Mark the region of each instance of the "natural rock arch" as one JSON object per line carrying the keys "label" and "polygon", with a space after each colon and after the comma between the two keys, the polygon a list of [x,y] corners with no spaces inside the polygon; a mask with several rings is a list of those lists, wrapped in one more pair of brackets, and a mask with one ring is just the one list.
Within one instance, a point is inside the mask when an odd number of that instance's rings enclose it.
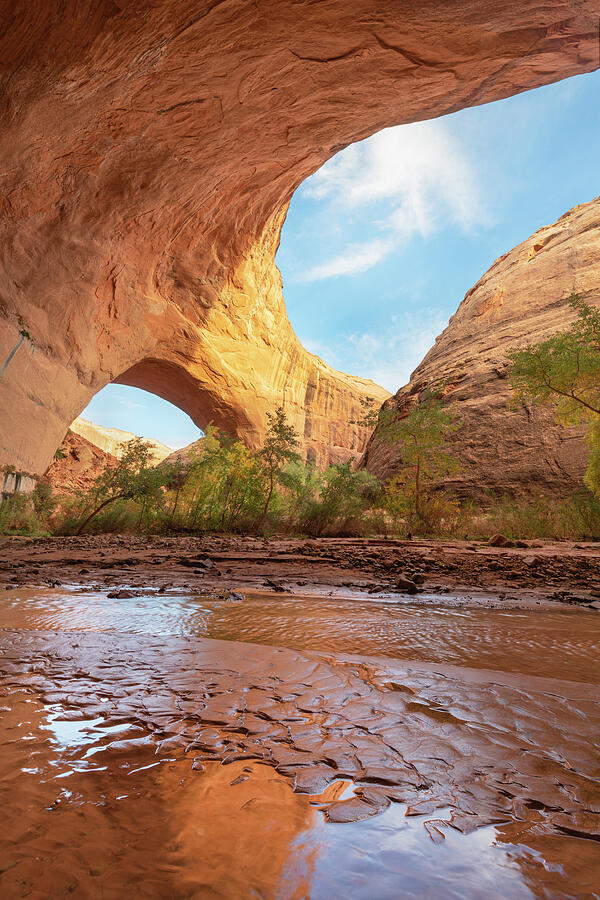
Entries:
{"label": "natural rock arch", "polygon": [[100,388],[127,372],[139,378],[147,359],[183,368],[201,392],[214,397],[256,442],[264,431],[265,413],[282,401],[313,456],[322,461],[358,452],[365,437],[352,420],[365,393],[383,399],[385,393],[368,382],[337,373],[302,348],[288,323],[274,257],[287,205],[296,187],[337,150],[386,126],[434,117],[597,67],[599,0],[526,0],[518,5],[506,0],[419,0],[415,2],[248,0],[64,0],[59,9],[45,0],[12,0],[3,11],[1,110],[2,121],[1,174],[0,369],[7,363],[0,379],[0,462],[34,474],[43,471],[69,423]]}
{"label": "natural rock arch", "polygon": [[242,434],[253,435],[253,422],[246,415],[242,403],[235,406],[228,405],[219,393],[201,387],[196,379],[184,366],[163,360],[148,358],[134,365],[115,380],[115,383],[136,387],[154,394],[184,410],[203,431],[210,422],[228,433],[235,433],[239,430]]}

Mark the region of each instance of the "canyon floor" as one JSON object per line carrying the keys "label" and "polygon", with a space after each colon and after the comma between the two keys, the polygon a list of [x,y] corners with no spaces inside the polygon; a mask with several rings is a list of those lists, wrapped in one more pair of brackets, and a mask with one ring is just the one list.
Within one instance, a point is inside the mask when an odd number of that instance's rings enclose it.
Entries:
{"label": "canyon floor", "polygon": [[496,547],[481,543],[338,539],[93,536],[43,539],[7,538],[0,540],[0,801],[5,822],[0,854],[0,894],[4,897],[138,897],[392,898],[599,898],[600,876],[600,545],[524,542],[522,546]]}

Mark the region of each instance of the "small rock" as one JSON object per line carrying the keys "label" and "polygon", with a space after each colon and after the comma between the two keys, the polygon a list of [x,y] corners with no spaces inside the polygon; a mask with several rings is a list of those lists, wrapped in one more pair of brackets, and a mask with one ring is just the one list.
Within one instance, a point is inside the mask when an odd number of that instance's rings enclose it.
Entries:
{"label": "small rock", "polygon": [[399,576],[396,581],[396,587],[400,590],[406,592],[410,594],[416,594],[418,590],[417,586],[414,581],[405,576]]}
{"label": "small rock", "polygon": [[107,594],[107,598],[114,599],[124,599],[133,598],[136,596],[135,592],[125,589],[118,590],[112,591]]}
{"label": "small rock", "polygon": [[284,587],[279,583],[274,581],[271,579],[266,579],[266,586],[273,588],[271,589],[278,593],[281,593],[285,591]]}
{"label": "small rock", "polygon": [[421,573],[413,573],[408,577],[417,585],[421,585],[426,581],[425,576]]}
{"label": "small rock", "polygon": [[489,546],[504,548],[512,548],[517,546],[516,542],[515,542],[508,538],[503,534],[497,533],[491,537],[488,541]]}
{"label": "small rock", "polygon": [[179,560],[180,565],[196,569],[209,569],[214,566],[214,562],[208,558],[193,558],[181,557]]}

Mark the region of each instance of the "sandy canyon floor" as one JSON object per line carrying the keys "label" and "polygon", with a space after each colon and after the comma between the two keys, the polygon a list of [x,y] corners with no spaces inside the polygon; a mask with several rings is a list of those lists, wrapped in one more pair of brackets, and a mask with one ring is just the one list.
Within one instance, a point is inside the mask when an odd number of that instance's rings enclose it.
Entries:
{"label": "sandy canyon floor", "polygon": [[599,898],[600,888],[600,545],[543,543],[506,549],[473,543],[172,537],[102,537],[0,540],[0,802],[4,818],[0,848],[1,897],[296,898]]}

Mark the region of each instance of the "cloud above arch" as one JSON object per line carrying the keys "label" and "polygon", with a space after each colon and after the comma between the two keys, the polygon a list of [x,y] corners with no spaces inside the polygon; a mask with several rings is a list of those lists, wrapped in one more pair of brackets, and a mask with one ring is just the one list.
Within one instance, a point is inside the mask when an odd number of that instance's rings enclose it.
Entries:
{"label": "cloud above arch", "polygon": [[351,241],[344,248],[296,274],[296,281],[312,281],[361,273],[377,265],[416,236],[427,238],[442,228],[452,225],[466,232],[489,221],[476,168],[460,139],[440,120],[390,128],[344,150],[330,160],[306,182],[302,189],[303,197],[326,209],[333,233],[343,234],[345,221],[355,222],[360,218],[363,231],[369,235],[364,241]]}

